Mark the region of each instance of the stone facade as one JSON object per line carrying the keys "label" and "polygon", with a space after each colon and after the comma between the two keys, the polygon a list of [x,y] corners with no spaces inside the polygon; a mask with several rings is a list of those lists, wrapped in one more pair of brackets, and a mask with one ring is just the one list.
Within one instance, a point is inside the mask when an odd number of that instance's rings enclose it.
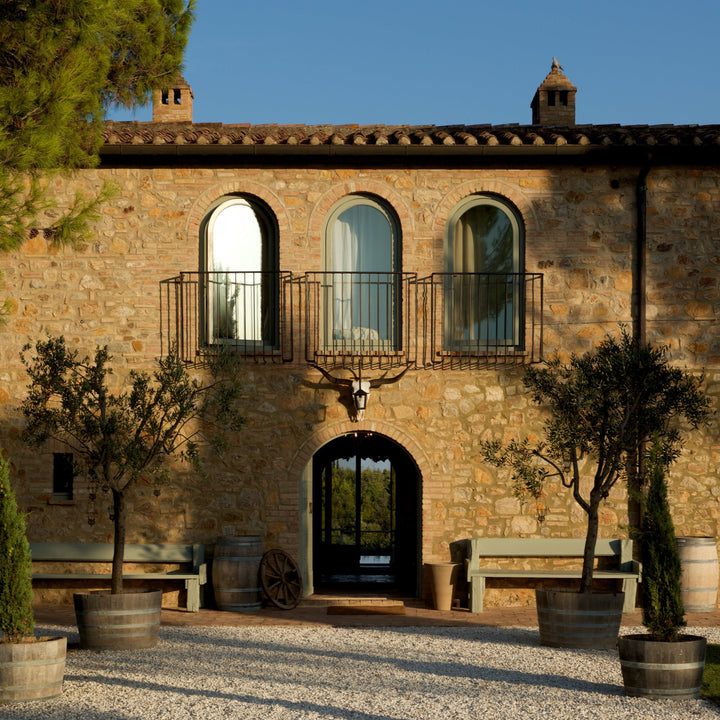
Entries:
{"label": "stone facade", "polygon": [[[464,198],[480,194],[500,197],[516,208],[524,224],[524,271],[543,274],[543,356],[583,353],[622,323],[634,324],[637,162],[548,161],[531,156],[460,164],[449,154],[428,162],[300,161],[288,152],[287,161],[226,161],[137,156],[120,161],[108,154],[99,168],[52,180],[60,207],[79,190],[97,190],[106,179],[118,185],[118,195],[104,206],[91,240],[78,248],[57,249],[41,232],[32,234],[20,250],[0,258],[10,308],[0,348],[0,408],[4,416],[0,441],[8,456],[32,540],[111,540],[107,495],[91,502],[82,479],[77,478],[72,502],[52,499],[52,446],[39,453],[21,445],[19,407],[27,380],[18,358],[23,345],[47,333],[61,334],[82,353],[91,353],[97,343],[110,345],[119,385],[132,369],[148,369],[161,350],[160,281],[199,268],[203,218],[216,200],[236,192],[262,200],[277,219],[280,268],[298,274],[322,269],[323,223],[333,205],[345,196],[360,193],[380,198],[395,211],[402,230],[402,271],[423,274],[444,271],[447,218]],[[561,488],[548,486],[548,513],[544,522],[514,497],[507,477],[482,462],[478,446],[482,439],[522,437],[539,433],[542,415],[523,391],[521,366],[468,369],[411,369],[397,383],[374,389],[363,421],[353,422],[334,388],[298,352],[290,363],[245,365],[246,423],[222,463],[209,458],[203,478],[175,465],[170,484],[157,488],[141,484],[132,496],[128,542],[215,542],[219,536],[258,534],[267,547],[280,546],[298,557],[307,581],[312,575],[309,469],[314,453],[331,440],[348,433],[377,433],[399,444],[416,461],[421,485],[420,563],[449,559],[449,544],[464,537],[584,536],[584,517]],[[655,165],[647,176],[647,340],[669,345],[673,362],[704,375],[716,408],[720,399],[720,342],[717,319],[720,308],[720,171],[716,162]],[[718,535],[720,441],[715,426],[692,435],[670,478],[670,494],[678,535]],[[628,516],[625,488],[617,487],[601,513],[601,536],[625,535]],[[527,595],[510,588],[489,596],[489,602],[525,601]],[[96,525],[87,525],[87,512],[98,511]]]}

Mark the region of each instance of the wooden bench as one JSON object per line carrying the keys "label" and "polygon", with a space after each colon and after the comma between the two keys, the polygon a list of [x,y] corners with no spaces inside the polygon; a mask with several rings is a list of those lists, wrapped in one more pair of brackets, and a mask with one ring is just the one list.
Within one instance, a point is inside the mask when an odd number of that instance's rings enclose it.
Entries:
{"label": "wooden bench", "polygon": [[[519,539],[471,538],[466,541],[466,564],[470,611],[477,613],[482,612],[486,578],[572,579],[582,577],[581,567],[585,541],[580,539],[523,538]],[[595,570],[593,577],[599,580],[622,580],[622,589],[625,594],[623,612],[632,612],[635,608],[637,586],[641,572],[639,563],[633,559],[633,541],[629,539],[599,539],[596,544],[596,558],[612,558],[617,568]],[[581,566],[576,569],[529,569],[488,567],[482,564],[486,558],[578,558]]]}
{"label": "wooden bench", "polygon": [[[191,566],[186,569],[166,571],[134,572],[123,572],[123,578],[130,580],[163,580],[184,581],[187,592],[187,610],[197,612],[201,605],[202,586],[207,583],[207,566],[205,562],[205,549],[203,544],[125,544],[124,563],[182,564]],[[30,549],[33,562],[80,563],[112,563],[113,543],[61,543],[31,542]],[[111,572],[33,571],[32,578],[36,580],[107,580],[111,578]]]}

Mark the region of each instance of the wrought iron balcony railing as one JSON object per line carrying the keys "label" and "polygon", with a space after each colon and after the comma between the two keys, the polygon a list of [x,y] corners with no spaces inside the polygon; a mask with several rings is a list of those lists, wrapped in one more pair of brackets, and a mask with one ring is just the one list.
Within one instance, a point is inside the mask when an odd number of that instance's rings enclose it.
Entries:
{"label": "wrought iron balcony railing", "polygon": [[183,360],[197,364],[219,349],[230,349],[240,357],[259,362],[290,362],[304,354],[306,362],[322,367],[377,368],[409,367],[476,368],[492,365],[522,364],[541,361],[543,348],[543,275],[528,273],[487,274],[479,273],[436,273],[420,279],[413,273],[365,272],[310,272],[295,276],[288,272],[226,272],[186,272],[161,282],[162,335],[164,352],[175,346]]}
{"label": "wrought iron balcony railing", "polygon": [[163,351],[176,347],[180,357],[187,362],[201,362],[205,357],[222,349],[230,349],[239,356],[262,362],[292,361],[293,317],[293,288],[291,272],[270,272],[217,271],[212,272],[188,272],[161,282],[161,295]]}
{"label": "wrought iron balcony railing", "polygon": [[304,308],[303,319],[306,361],[323,366],[357,366],[362,361],[364,367],[390,367],[415,363],[416,343],[413,338],[415,306],[415,274],[384,272],[307,272],[304,277]]}
{"label": "wrought iron balcony railing", "polygon": [[419,361],[423,366],[439,366],[448,368],[475,367],[539,362],[542,358],[543,346],[543,275],[534,273],[436,273],[418,280],[418,301],[422,326],[419,331],[423,346]]}

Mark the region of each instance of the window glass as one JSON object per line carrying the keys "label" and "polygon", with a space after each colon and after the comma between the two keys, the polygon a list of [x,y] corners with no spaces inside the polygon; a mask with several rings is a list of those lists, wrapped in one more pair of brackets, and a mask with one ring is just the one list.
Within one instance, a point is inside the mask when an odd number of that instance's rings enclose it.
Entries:
{"label": "window glass", "polygon": [[522,290],[521,273],[521,246],[520,225],[516,215],[508,206],[494,198],[476,196],[461,203],[448,222],[447,255],[448,270],[445,283],[446,313],[445,345],[452,350],[484,349],[489,346],[519,344],[520,314]]}
{"label": "window glass", "polygon": [[273,271],[275,237],[269,230],[271,225],[265,213],[245,198],[235,197],[221,203],[210,216],[207,228],[207,300],[208,304],[207,327],[210,342],[231,341],[272,344],[274,340],[277,286],[277,278]]}
{"label": "window glass", "polygon": [[331,344],[346,343],[376,349],[394,343],[398,324],[396,318],[398,280],[396,274],[397,234],[396,223],[386,208],[371,199],[360,196],[351,196],[340,203],[329,217],[326,234],[326,293],[325,314],[326,336]]}
{"label": "window glass", "polygon": [[53,453],[53,497],[56,499],[67,499],[69,500],[73,498],[73,482],[74,478],[73,453]]}

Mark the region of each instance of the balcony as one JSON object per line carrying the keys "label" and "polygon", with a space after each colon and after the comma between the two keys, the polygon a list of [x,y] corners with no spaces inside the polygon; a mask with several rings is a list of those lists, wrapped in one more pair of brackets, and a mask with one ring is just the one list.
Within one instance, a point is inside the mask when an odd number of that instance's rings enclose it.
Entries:
{"label": "balcony", "polygon": [[417,339],[415,335],[416,299],[416,275],[412,273],[368,272],[307,272],[304,277],[304,303],[303,324],[306,362],[327,367],[349,366],[356,368],[361,364],[366,368],[386,368],[416,364]]}
{"label": "balcony", "polygon": [[181,359],[188,363],[199,364],[221,350],[230,350],[239,357],[256,362],[289,362],[293,360],[293,285],[291,272],[260,272],[224,271],[220,272],[188,272],[160,282],[161,310],[161,330],[163,353],[175,346]]}
{"label": "balcony", "polygon": [[419,357],[419,364],[424,367],[439,367],[449,369],[467,369],[501,365],[512,365],[541,362],[543,350],[543,274],[525,273],[436,273],[418,280],[418,301],[422,326],[418,333],[422,340],[422,351]]}
{"label": "balcony", "polygon": [[175,346],[184,362],[199,364],[222,349],[229,349],[243,360],[265,363],[293,362],[302,357],[306,363],[326,368],[385,369],[396,367],[454,369],[468,369],[539,362],[542,358],[543,316],[543,275],[526,273],[491,274],[473,273],[436,273],[419,279],[414,273],[364,272],[308,272],[300,276],[287,272],[229,272],[183,273],[160,283],[163,353]]}

